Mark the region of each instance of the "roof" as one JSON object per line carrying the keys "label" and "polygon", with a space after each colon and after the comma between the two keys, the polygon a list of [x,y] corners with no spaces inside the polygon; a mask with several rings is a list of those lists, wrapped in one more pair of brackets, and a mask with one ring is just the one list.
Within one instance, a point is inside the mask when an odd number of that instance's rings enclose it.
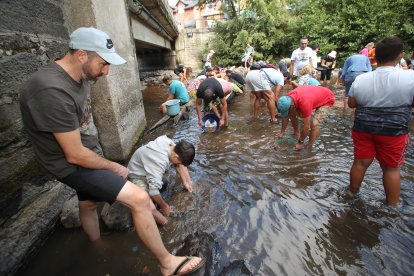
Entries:
{"label": "roof", "polygon": [[193,7],[197,5],[199,1],[197,0],[179,0],[175,5],[175,7],[172,7],[175,9],[179,2],[181,2],[185,5],[185,9],[193,8]]}

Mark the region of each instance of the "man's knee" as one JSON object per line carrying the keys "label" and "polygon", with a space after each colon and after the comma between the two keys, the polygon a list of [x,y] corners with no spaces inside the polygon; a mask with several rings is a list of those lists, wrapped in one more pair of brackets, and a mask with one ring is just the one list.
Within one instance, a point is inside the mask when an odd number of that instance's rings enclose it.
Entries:
{"label": "man's knee", "polygon": [[320,127],[319,120],[316,118],[312,118],[311,124],[311,128],[318,128]]}
{"label": "man's knee", "polygon": [[131,194],[131,200],[129,204],[131,209],[135,210],[139,210],[143,208],[146,209],[146,208],[150,208],[150,203],[151,201],[148,193],[145,191],[137,187],[137,190],[139,190],[139,193],[138,191]]}
{"label": "man's knee", "polygon": [[80,212],[85,211],[96,211],[97,207],[97,202],[88,200],[84,200],[86,201],[79,201],[79,210]]}
{"label": "man's knee", "polygon": [[371,159],[360,159],[356,158],[353,163],[353,165],[359,167],[368,168],[371,164],[373,160],[373,158]]}

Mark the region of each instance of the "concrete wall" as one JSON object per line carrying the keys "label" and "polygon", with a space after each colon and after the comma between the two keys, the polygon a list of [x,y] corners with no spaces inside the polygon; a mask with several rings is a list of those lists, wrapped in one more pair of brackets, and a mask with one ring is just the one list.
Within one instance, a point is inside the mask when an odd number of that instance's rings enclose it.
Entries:
{"label": "concrete wall", "polygon": [[[194,73],[203,67],[203,64],[201,60],[200,52],[204,49],[204,45],[207,45],[210,39],[215,34],[207,29],[185,29],[180,32],[179,38],[178,36],[175,46],[176,48],[176,53],[177,63],[183,64],[187,67],[191,67]],[[187,35],[191,32],[191,36]]]}
{"label": "concrete wall", "polygon": [[12,195],[21,190],[23,181],[38,173],[33,153],[28,140],[22,128],[19,105],[19,97],[22,84],[33,73],[50,60],[62,55],[67,51],[68,39],[69,34],[66,27],[60,1],[46,1],[26,0],[10,1],[0,1],[0,131],[0,215],[0,224],[10,212],[15,212],[14,206],[19,204],[13,196],[13,202],[8,201]]}
{"label": "concrete wall", "polygon": [[109,76],[102,78],[93,86],[92,97],[92,104],[95,121],[100,134],[100,139],[106,156],[112,160],[122,161],[129,157],[132,148],[146,124],[134,43],[131,36],[127,7],[124,0],[89,0],[2,0],[0,4],[0,143],[0,224],[11,214],[15,213],[22,196],[20,192],[24,181],[34,181],[33,176],[39,176],[36,180],[43,181],[34,158],[33,151],[22,127],[19,105],[19,97],[22,85],[29,76],[51,60],[63,55],[68,49],[69,33],[80,26],[94,26],[107,32],[112,38],[118,53],[127,60],[127,64],[119,66],[111,66]]}

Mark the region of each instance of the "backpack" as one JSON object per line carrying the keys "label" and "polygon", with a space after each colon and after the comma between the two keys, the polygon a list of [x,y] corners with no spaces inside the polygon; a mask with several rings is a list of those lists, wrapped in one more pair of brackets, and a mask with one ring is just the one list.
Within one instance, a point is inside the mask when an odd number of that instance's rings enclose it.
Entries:
{"label": "backpack", "polygon": [[205,62],[207,62],[207,58],[208,54],[204,54],[202,57],[202,61]]}

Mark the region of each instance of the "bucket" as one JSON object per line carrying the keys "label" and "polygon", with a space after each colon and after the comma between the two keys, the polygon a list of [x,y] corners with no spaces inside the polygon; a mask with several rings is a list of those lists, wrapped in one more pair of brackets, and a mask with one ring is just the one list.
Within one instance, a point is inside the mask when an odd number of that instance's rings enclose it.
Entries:
{"label": "bucket", "polygon": [[210,114],[212,113],[205,115],[202,119],[202,131],[205,132],[215,132],[219,130],[219,123],[220,119],[214,114]]}
{"label": "bucket", "polygon": [[167,112],[168,115],[171,116],[176,116],[180,111],[180,100],[176,99],[174,99],[166,102]]}

